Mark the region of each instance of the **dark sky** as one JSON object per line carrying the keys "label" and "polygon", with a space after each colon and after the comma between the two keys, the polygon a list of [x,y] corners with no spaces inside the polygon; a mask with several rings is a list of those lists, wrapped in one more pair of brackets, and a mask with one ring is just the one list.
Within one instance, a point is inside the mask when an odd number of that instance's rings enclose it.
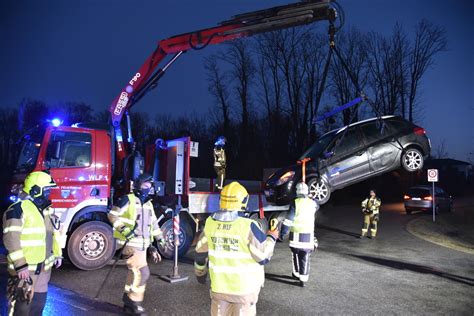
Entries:
{"label": "dark sky", "polygon": [[[108,108],[111,102],[154,49],[158,40],[174,35],[213,26],[235,14],[285,4],[292,1],[272,0],[201,0],[143,0],[139,1],[121,0],[42,1],[24,0],[1,0],[0,8],[0,82],[3,89],[0,99],[0,106],[14,106],[25,96],[54,103],[60,101],[84,101],[99,110]],[[372,30],[388,35],[397,21],[401,22],[409,32],[423,17],[446,28],[449,50],[437,56],[435,68],[429,70],[423,81],[421,102],[427,107],[420,125],[426,128],[434,148],[444,139],[451,157],[463,160],[474,159],[474,74],[474,23],[471,18],[474,11],[474,0],[339,0],[346,13],[346,27],[355,26],[364,31]],[[136,110],[150,112],[153,116],[157,113],[169,113],[179,115],[191,112],[206,113],[212,101],[208,94],[202,59],[217,50],[218,46],[187,53],[160,82],[159,87],[149,94],[136,106]]]}

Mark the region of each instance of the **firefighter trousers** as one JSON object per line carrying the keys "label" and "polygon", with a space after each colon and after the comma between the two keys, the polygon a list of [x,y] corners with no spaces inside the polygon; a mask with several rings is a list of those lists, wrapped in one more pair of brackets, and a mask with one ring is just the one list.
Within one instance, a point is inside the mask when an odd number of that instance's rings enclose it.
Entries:
{"label": "firefighter trousers", "polygon": [[245,295],[237,295],[218,293],[211,291],[211,316],[252,316],[256,315],[256,304],[258,300],[259,292]]}
{"label": "firefighter trousers", "polygon": [[214,166],[215,171],[217,175],[216,183],[216,187],[220,190],[223,188],[225,176],[225,167],[219,166]]}
{"label": "firefighter trousers", "polygon": [[149,268],[147,264],[147,254],[146,250],[142,250],[132,247],[126,246],[123,252],[124,259],[125,257],[128,270],[128,273],[124,290],[129,299],[135,302],[142,302],[144,298],[146,283],[149,278],[150,274]]}
{"label": "firefighter trousers", "polygon": [[8,315],[19,315],[23,316],[34,315],[32,316],[42,315],[46,302],[49,281],[51,276],[51,268],[46,271],[43,269],[37,274],[30,270],[30,275],[33,282],[34,295],[30,304],[17,298],[12,294],[16,292],[16,287],[18,279],[16,275],[10,275],[7,286],[8,300]]}
{"label": "firefighter trousers", "polygon": [[292,252],[292,257],[293,275],[299,278],[300,281],[305,282],[309,281],[310,263],[310,256],[313,249],[303,249],[291,247],[290,248]]}
{"label": "firefighter trousers", "polygon": [[364,222],[363,224],[361,236],[366,236],[368,232],[369,228],[370,228],[371,237],[376,237],[377,231],[378,214],[364,214]]}

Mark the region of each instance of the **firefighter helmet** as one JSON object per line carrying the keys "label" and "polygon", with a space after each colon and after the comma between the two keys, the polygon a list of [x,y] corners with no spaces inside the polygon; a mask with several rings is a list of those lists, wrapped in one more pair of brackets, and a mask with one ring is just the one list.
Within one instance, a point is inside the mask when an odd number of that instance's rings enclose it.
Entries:
{"label": "firefighter helmet", "polygon": [[217,146],[225,146],[225,145],[227,141],[225,137],[223,136],[219,136],[216,141],[214,145]]}
{"label": "firefighter helmet", "polygon": [[302,182],[299,182],[296,186],[296,194],[298,195],[307,196],[309,193],[309,189],[306,183]]}
{"label": "firefighter helmet", "polygon": [[249,198],[249,195],[246,189],[242,185],[237,182],[233,182],[225,186],[224,186],[220,194],[220,209],[224,211],[236,211],[245,210],[247,206]]}
{"label": "firefighter helmet", "polygon": [[134,188],[139,191],[143,183],[148,182],[149,182],[152,184],[154,183],[154,179],[153,178],[150,174],[146,173],[142,173],[144,174],[141,174],[135,179],[134,184]]}
{"label": "firefighter helmet", "polygon": [[51,187],[55,187],[56,184],[50,175],[47,171],[36,171],[29,174],[26,178],[24,184],[23,191],[30,195],[30,196],[34,198],[42,196],[45,188]]}

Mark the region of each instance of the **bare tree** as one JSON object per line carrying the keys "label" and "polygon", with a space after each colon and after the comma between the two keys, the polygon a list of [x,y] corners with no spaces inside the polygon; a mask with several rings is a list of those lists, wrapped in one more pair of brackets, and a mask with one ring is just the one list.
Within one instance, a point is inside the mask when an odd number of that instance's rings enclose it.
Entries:
{"label": "bare tree", "polygon": [[421,80],[427,69],[433,65],[435,56],[439,53],[446,50],[447,46],[446,33],[444,29],[424,19],[416,26],[414,43],[410,50],[409,60],[408,64],[409,68],[408,110],[409,120],[413,122],[414,118],[413,116],[416,108],[419,94],[419,88]]}
{"label": "bare tree", "polygon": [[230,105],[228,83],[225,75],[219,68],[217,61],[217,57],[214,55],[205,59],[204,63],[207,74],[208,86],[208,90],[213,97],[215,101],[216,106],[218,110],[218,116],[217,118],[219,122],[222,122],[223,130],[223,134],[228,137],[231,123],[230,116]]}
{"label": "bare tree", "polygon": [[450,157],[449,156],[448,149],[446,143],[446,139],[442,139],[438,145],[436,147],[434,156],[438,159],[442,159]]}

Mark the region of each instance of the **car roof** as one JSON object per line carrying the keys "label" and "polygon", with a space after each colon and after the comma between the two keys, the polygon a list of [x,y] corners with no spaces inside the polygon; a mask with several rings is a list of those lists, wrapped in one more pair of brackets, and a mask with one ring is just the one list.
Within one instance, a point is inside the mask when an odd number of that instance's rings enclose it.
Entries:
{"label": "car roof", "polygon": [[[369,122],[374,121],[378,119],[378,117],[373,117],[375,118],[371,118],[353,123],[349,125],[344,126],[330,131],[321,136],[322,137],[329,134],[333,133],[337,134],[341,132],[350,127],[356,126],[362,124]],[[392,115],[389,115],[385,116],[379,117],[384,120],[391,118],[401,118],[398,116]]]}
{"label": "car roof", "polygon": [[[409,190],[414,189],[423,189],[432,190],[432,186],[430,185],[415,185],[417,186],[413,186],[409,188]],[[434,187],[440,189],[441,189],[440,187],[436,186]]]}

